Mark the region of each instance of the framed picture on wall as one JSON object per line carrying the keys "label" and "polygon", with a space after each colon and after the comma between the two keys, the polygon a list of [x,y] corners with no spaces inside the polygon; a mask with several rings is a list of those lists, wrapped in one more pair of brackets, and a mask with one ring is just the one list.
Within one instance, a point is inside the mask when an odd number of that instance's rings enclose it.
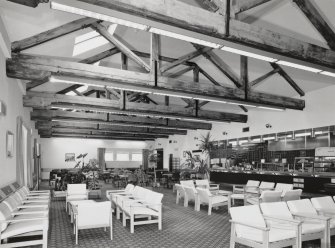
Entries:
{"label": "framed picture on wall", "polygon": [[75,161],[75,153],[66,153],[65,156],[65,162],[71,162]]}
{"label": "framed picture on wall", "polygon": [[12,132],[8,131],[7,130],[6,137],[6,153],[7,157],[13,157],[14,153],[14,134]]}

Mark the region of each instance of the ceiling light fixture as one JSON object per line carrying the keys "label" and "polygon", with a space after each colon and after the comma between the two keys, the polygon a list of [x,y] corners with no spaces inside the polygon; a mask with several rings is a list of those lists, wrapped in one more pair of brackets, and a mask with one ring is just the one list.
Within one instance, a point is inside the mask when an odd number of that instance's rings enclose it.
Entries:
{"label": "ceiling light fixture", "polygon": [[312,134],[309,132],[304,132],[306,133],[301,133],[295,134],[295,137],[302,137],[309,136]]}
{"label": "ceiling light fixture", "polygon": [[237,54],[253,58],[265,61],[272,63],[278,61],[278,59],[271,58],[266,56],[260,55],[254,53],[248,52],[241,50],[225,46],[224,45],[221,49],[221,50]]}
{"label": "ceiling light fixture", "polygon": [[263,140],[275,140],[275,137],[271,136],[269,137],[264,137]]}
{"label": "ceiling light fixture", "polygon": [[316,73],[320,73],[322,70],[306,66],[290,62],[281,60],[280,60],[276,62],[278,64],[291,67],[298,69],[299,69],[312,72]]}

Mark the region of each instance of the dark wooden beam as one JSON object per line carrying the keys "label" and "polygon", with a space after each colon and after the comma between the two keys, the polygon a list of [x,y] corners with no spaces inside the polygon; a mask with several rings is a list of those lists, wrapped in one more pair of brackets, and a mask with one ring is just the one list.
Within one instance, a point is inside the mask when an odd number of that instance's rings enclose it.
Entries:
{"label": "dark wooden beam", "polygon": [[38,45],[43,43],[54,39],[65,35],[76,31],[82,29],[89,27],[91,24],[100,22],[95,19],[91,18],[83,18],[71,22],[50,30],[40,33],[31,37],[23,39],[23,40],[13,42],[12,45],[12,52],[19,52]]}
{"label": "dark wooden beam", "polygon": [[[224,62],[221,58],[212,51],[211,51],[201,54],[212,63],[218,69],[232,81],[236,87],[240,88],[241,86],[240,82],[238,77],[229,65]],[[194,44],[193,44],[198,51],[201,47],[201,46]]]}
{"label": "dark wooden beam", "polygon": [[293,1],[300,9],[313,25],[315,28],[322,36],[326,41],[329,47],[333,50],[335,50],[335,34],[332,28],[326,21],[322,16],[321,14],[315,5],[311,0],[293,0]]}
{"label": "dark wooden beam", "polygon": [[[188,131],[180,129],[171,129],[173,128],[168,129],[151,127],[146,127],[128,126],[118,125],[98,124],[82,122],[61,121],[45,121],[35,121],[35,128],[41,130],[48,130],[52,128],[65,128],[86,129],[91,129],[105,131],[127,133],[134,133],[150,135],[150,134],[155,135],[160,135],[158,134],[167,135],[172,135],[176,134],[181,135],[186,135]],[[34,110],[35,112],[42,110]]]}
{"label": "dark wooden beam", "polygon": [[251,9],[268,2],[272,0],[237,0],[233,6],[235,14],[238,14]]}
{"label": "dark wooden beam", "polygon": [[195,122],[169,119],[141,117],[120,115],[115,114],[97,113],[73,112],[66,111],[60,110],[34,110],[31,114],[31,119],[35,121],[55,121],[78,122],[83,123],[106,124],[119,126],[142,127],[156,128],[171,129],[201,129],[210,130],[213,126],[209,123]]}
{"label": "dark wooden beam", "polygon": [[23,5],[30,7],[36,8],[39,4],[39,3],[46,2],[47,4],[48,0],[40,1],[42,0],[6,0],[8,1]]}
{"label": "dark wooden beam", "polygon": [[60,95],[40,92],[30,92],[24,96],[24,107],[47,108],[56,107],[98,112],[106,112],[123,114],[128,115],[139,115],[137,114],[159,117],[163,118],[184,119],[209,121],[232,122],[241,122],[243,123],[247,121],[247,116],[237,114],[212,111],[197,111],[199,116],[195,116],[194,110],[181,107],[174,106],[152,105],[129,102],[126,104],[124,109],[121,109],[118,101],[102,99],[90,98],[75,96]]}
{"label": "dark wooden beam", "polygon": [[304,107],[304,102],[303,100],[263,93],[257,92],[250,92],[248,101],[245,101],[244,94],[242,90],[229,87],[200,84],[195,84],[192,82],[185,82],[164,77],[158,77],[158,83],[157,87],[147,83],[151,81],[150,74],[128,71],[124,71],[119,69],[96,66],[60,60],[56,58],[52,59],[33,55],[22,54],[20,55],[13,55],[11,59],[6,59],[6,68],[7,76],[12,78],[29,79],[33,76],[31,70],[45,70],[49,72],[57,72],[59,76],[54,79],[60,81],[65,80],[98,86],[104,88],[105,86],[119,88],[129,87],[136,91],[153,92],[166,95],[170,94],[174,95],[178,94],[182,97],[201,98],[206,98],[210,101],[211,99],[216,100],[230,101],[236,103],[278,107],[285,108],[298,109],[302,110]]}
{"label": "dark wooden beam", "polygon": [[274,63],[270,63],[274,70],[279,69],[279,72],[278,72],[291,86],[300,96],[304,96],[305,94],[305,93],[295,81],[282,69],[279,65]]}
{"label": "dark wooden beam", "polygon": [[175,61],[171,63],[167,64],[166,65],[161,67],[161,72],[163,73],[179,65],[184,63],[185,62],[195,58],[199,56],[204,53],[208,52],[212,50],[212,48],[206,47],[205,47],[200,48],[200,49],[182,56]]}
{"label": "dark wooden beam", "polygon": [[95,134],[79,133],[72,134],[72,133],[55,132],[49,133],[42,133],[44,132],[40,133],[41,138],[49,138],[54,137],[71,138],[90,139],[97,139],[116,140],[154,140],[154,138],[150,137],[137,136],[135,137],[124,137],[117,135],[99,135]]}
{"label": "dark wooden beam", "polygon": [[[130,14],[129,16],[137,16],[144,20],[153,21],[177,27],[188,31],[188,36],[195,38],[200,34],[224,40],[241,45],[244,47],[249,47],[251,51],[267,56],[301,64],[325,70],[335,71],[335,52],[329,49],[326,49],[317,45],[308,43],[280,33],[265,29],[261,27],[236,20],[230,18],[229,33],[228,37],[225,28],[225,20],[222,16],[194,6],[178,1],[166,1],[152,4],[152,0],[102,0],[98,1],[92,0],[78,0],[99,7],[105,8],[107,13],[109,10],[115,10],[124,13]],[[129,17],[128,20],[133,19]]]}
{"label": "dark wooden beam", "polygon": [[276,68],[278,69],[274,69],[267,73],[259,77],[251,82],[249,82],[249,84],[250,88],[254,88],[267,79],[273,75],[279,72],[280,70],[280,68]]}
{"label": "dark wooden beam", "polygon": [[132,52],[130,48],[129,48],[124,44],[116,37],[108,32],[108,30],[102,25],[98,23],[94,23],[90,26],[96,31],[107,40],[113,44],[116,47],[129,58],[133,60],[136,63],[145,69],[145,70],[150,71],[150,66],[135,54]]}
{"label": "dark wooden beam", "polygon": [[164,74],[165,77],[173,78],[177,78],[194,69],[194,67],[192,66],[188,67],[186,67],[179,70],[175,72],[169,73]]}
{"label": "dark wooden beam", "polygon": [[116,132],[112,131],[100,130],[85,128],[53,128],[49,129],[39,129],[37,133],[42,134],[50,133],[50,134],[54,133],[58,133],[79,134],[92,135],[113,136],[117,136],[121,138],[125,138],[123,137],[130,138],[134,137],[145,138],[154,138],[152,139],[161,138],[168,138],[168,135],[157,134],[141,133],[121,132],[120,131]]}

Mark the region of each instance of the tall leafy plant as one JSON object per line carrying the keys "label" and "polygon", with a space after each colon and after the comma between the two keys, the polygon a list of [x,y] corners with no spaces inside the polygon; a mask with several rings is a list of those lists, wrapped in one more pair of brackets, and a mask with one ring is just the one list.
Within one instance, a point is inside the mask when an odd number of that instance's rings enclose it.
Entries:
{"label": "tall leafy plant", "polygon": [[210,162],[210,154],[213,148],[213,143],[212,138],[210,132],[209,132],[205,135],[201,135],[199,147],[199,149],[201,149],[204,154],[205,152],[207,162],[205,167],[204,170],[205,171],[204,173],[209,179],[210,170],[209,172]]}

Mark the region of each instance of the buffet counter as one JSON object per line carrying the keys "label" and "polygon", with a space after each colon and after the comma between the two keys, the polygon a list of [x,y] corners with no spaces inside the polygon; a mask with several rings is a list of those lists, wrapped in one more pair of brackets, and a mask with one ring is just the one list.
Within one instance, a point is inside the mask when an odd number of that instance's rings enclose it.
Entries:
{"label": "buffet counter", "polygon": [[294,184],[294,187],[303,189],[304,192],[313,193],[321,193],[325,191],[324,186],[325,183],[331,183],[331,179],[334,178],[335,180],[335,173],[323,173],[317,174],[303,173],[299,173],[271,171],[246,171],[232,170],[212,169],[210,175],[211,181],[223,183],[234,184],[246,184],[248,180],[268,181],[278,183],[289,183]]}

